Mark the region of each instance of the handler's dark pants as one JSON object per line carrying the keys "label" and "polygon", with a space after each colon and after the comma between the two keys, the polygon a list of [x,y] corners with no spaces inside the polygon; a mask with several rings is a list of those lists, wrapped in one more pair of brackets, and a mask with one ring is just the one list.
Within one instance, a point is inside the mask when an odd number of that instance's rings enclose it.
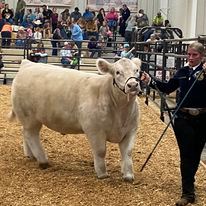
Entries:
{"label": "handler's dark pants", "polygon": [[175,118],[174,125],[174,129],[176,137],[180,152],[180,161],[181,161],[180,165],[182,180],[182,196],[193,197],[195,196],[194,184],[195,180],[195,175],[197,171],[200,162],[201,154],[205,144],[206,140],[206,113],[195,116],[183,113],[181,115],[181,113]]}

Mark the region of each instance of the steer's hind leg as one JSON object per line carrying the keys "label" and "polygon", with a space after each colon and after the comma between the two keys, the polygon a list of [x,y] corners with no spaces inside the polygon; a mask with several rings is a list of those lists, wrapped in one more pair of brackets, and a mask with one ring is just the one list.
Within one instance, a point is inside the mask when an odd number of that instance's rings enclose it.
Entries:
{"label": "steer's hind leg", "polygon": [[122,162],[121,163],[121,171],[123,175],[123,179],[126,181],[132,182],[134,180],[133,167],[132,154],[132,150],[133,148],[135,135],[131,134],[127,135],[126,135],[124,139],[119,144],[120,151],[121,155]]}
{"label": "steer's hind leg", "polygon": [[25,127],[23,128],[24,138],[24,149],[25,155],[31,157],[35,157],[41,168],[47,168],[48,166],[48,160],[46,155],[43,149],[40,141],[39,134],[41,128],[41,124],[37,125],[39,126],[35,125],[35,127],[28,127],[30,128]]}
{"label": "steer's hind leg", "polygon": [[94,162],[95,172],[97,173],[97,177],[101,179],[108,177],[108,174],[106,170],[105,160],[106,152],[106,142],[104,138],[97,136],[99,137],[95,136],[92,139],[90,135],[89,139],[92,150],[92,151],[94,158]]}

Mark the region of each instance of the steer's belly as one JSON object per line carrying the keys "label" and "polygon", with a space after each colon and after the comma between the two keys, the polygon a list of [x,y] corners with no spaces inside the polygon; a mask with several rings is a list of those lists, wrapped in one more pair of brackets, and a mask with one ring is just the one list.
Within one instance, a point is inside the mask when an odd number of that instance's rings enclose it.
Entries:
{"label": "steer's belly", "polygon": [[84,133],[80,124],[78,124],[78,122],[71,121],[73,122],[66,121],[64,122],[62,121],[56,122],[50,121],[45,121],[47,122],[42,122],[44,125],[53,130],[57,132],[59,132],[65,134],[80,134]]}

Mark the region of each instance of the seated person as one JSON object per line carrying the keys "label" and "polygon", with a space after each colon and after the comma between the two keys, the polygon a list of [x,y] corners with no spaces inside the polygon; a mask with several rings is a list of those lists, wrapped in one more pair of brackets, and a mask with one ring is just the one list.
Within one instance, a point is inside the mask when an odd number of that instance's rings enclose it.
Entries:
{"label": "seated person", "polygon": [[27,37],[27,33],[24,28],[25,27],[20,26],[18,30],[16,38],[17,38],[15,45],[19,47],[24,47],[25,45],[25,40]]}
{"label": "seated person", "polygon": [[124,48],[122,52],[121,53],[121,58],[126,57],[124,58],[132,59],[134,56],[132,52],[135,48],[134,47],[131,49],[130,50],[130,45],[128,44],[124,44]]}
{"label": "seated person", "polygon": [[86,28],[87,38],[90,38],[91,36],[95,36],[98,41],[98,34],[99,36],[98,31],[97,21],[93,20],[89,20],[86,24]]}
{"label": "seated person", "polygon": [[34,62],[38,62],[47,63],[47,57],[48,55],[45,51],[44,45],[43,42],[39,42],[37,45],[37,47],[33,49],[31,53],[30,54],[30,60]]}
{"label": "seated person", "polygon": [[61,62],[64,67],[69,66],[74,69],[78,62],[76,56],[75,56],[76,54],[73,47],[72,43],[68,42],[66,42],[65,41],[64,46],[60,51]]}
{"label": "seated person", "polygon": [[98,53],[98,57],[101,57],[101,50],[102,50],[101,46],[99,46],[97,41],[95,37],[91,37],[90,41],[89,42],[87,48],[88,46],[89,52],[91,52],[90,56],[91,58],[94,57],[95,53],[97,52]]}
{"label": "seated person", "polygon": [[46,39],[50,39],[51,37],[51,28],[50,23],[48,20],[44,23],[43,27],[42,31],[43,29],[43,38]]}

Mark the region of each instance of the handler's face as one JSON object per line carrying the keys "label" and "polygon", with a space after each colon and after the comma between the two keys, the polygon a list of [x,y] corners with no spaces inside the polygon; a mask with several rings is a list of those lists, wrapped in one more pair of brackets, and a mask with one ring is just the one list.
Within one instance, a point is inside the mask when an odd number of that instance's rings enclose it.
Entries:
{"label": "handler's face", "polygon": [[201,54],[196,50],[192,48],[189,48],[187,53],[188,57],[186,58],[188,58],[189,66],[194,67],[201,63],[203,56],[202,54]]}

